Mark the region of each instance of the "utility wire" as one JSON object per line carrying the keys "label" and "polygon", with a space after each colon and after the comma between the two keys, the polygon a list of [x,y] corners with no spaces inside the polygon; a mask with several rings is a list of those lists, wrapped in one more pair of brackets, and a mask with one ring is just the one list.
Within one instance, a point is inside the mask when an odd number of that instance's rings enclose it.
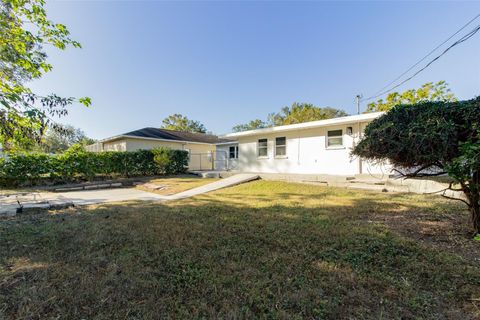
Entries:
{"label": "utility wire", "polygon": [[383,87],[374,94],[375,95],[384,90],[394,83],[423,61],[451,39],[463,30],[475,20],[480,17],[480,14],[478,14],[453,34],[440,44],[437,46],[421,59],[400,75],[396,78]]}
{"label": "utility wire", "polygon": [[477,32],[479,31],[479,25],[445,50],[438,56],[431,61],[423,68],[410,77],[405,80],[404,81],[388,90],[382,91],[394,83],[418,65],[428,57],[439,48],[463,30],[475,20],[480,17],[480,14],[479,14],[469,21],[461,28],[448,38],[432,50],[425,56],[412,66],[392,81],[378,91],[374,95],[367,98],[360,100],[365,101],[373,99],[382,95],[400,86],[406,82],[410,80],[419,73],[425,69],[447,52],[453,47],[467,40]]}

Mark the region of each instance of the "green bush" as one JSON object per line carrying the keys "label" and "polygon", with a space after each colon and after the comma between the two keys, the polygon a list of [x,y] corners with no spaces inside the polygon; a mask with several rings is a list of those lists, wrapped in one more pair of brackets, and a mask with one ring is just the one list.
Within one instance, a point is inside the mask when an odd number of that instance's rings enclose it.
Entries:
{"label": "green bush", "polygon": [[448,198],[452,197],[446,194],[447,189],[454,191],[461,191],[465,194],[463,198],[453,198],[465,202],[471,213],[471,219],[475,233],[480,235],[480,97],[471,100],[450,102],[424,102],[411,105],[398,105],[380,117],[373,121],[366,127],[364,137],[357,145],[353,151],[354,155],[374,161],[383,161],[387,160],[396,167],[397,172],[406,177],[424,177],[442,175],[448,175],[453,181],[448,188],[442,191],[442,195]]}
{"label": "green bush", "polygon": [[188,165],[188,152],[180,150],[175,150],[164,147],[160,147],[152,150],[154,157],[154,161],[159,171],[164,174],[168,174],[183,173]]}
{"label": "green bush", "polygon": [[40,153],[17,154],[13,153],[0,160],[0,184],[4,186],[17,186],[64,183],[91,180],[98,178],[125,177],[176,174],[185,173],[188,165],[188,152],[181,150],[173,150],[165,148],[150,150],[140,150],[132,152],[111,152],[91,153],[78,146],[74,146],[61,155],[51,155]]}

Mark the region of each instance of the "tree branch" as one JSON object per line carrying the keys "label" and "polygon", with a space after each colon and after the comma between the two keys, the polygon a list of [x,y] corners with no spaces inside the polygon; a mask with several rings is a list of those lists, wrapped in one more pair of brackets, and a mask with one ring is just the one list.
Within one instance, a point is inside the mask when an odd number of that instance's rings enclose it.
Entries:
{"label": "tree branch", "polygon": [[421,173],[421,171],[433,166],[435,165],[429,164],[421,167],[411,173],[405,173],[395,168],[391,169],[394,171],[400,174],[401,176],[402,177],[406,179],[416,177],[430,177],[443,175],[448,173],[444,171],[442,171],[434,173]]}
{"label": "tree branch", "polygon": [[447,196],[445,193],[448,189],[448,188],[444,190],[443,191],[443,192],[441,196],[443,197],[451,200],[455,200],[460,201],[466,204],[469,208],[471,207],[470,203],[469,203],[463,199]]}

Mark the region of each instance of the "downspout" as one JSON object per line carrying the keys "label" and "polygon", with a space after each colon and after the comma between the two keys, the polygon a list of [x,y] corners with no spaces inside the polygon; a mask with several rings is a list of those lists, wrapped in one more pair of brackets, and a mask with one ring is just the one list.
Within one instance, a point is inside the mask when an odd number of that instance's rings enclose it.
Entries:
{"label": "downspout", "polygon": [[297,165],[300,166],[300,135],[297,139],[298,141],[297,156]]}
{"label": "downspout", "polygon": [[[359,174],[361,174],[363,173],[362,162],[361,157],[358,157],[358,170]],[[361,124],[362,123],[358,122],[358,142],[360,142],[361,138]],[[355,148],[355,145],[354,146]]]}

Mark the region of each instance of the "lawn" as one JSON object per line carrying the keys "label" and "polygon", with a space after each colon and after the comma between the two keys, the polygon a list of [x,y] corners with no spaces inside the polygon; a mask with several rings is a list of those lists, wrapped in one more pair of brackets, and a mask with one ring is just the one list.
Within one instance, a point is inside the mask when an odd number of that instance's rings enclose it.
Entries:
{"label": "lawn", "polygon": [[480,317],[480,243],[469,239],[468,214],[461,205],[438,197],[361,191],[279,182],[257,181],[189,199],[165,203],[126,203],[76,208],[47,213],[37,213],[0,220],[0,318],[69,319],[243,318],[324,319],[474,319]]}

